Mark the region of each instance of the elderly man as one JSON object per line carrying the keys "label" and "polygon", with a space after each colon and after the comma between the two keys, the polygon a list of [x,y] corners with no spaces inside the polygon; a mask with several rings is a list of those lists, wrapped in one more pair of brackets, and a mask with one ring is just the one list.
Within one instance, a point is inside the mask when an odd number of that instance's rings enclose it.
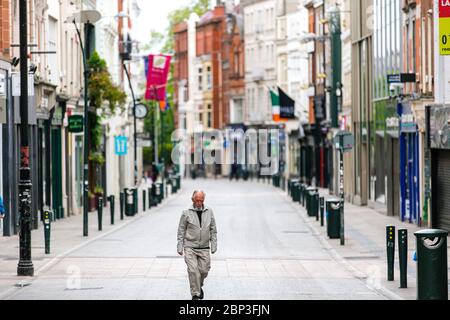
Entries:
{"label": "elderly man", "polygon": [[213,211],[204,205],[205,195],[203,191],[198,190],[193,192],[192,199],[193,205],[187,210],[183,211],[179,224],[177,238],[177,250],[179,255],[183,255],[184,249],[184,256],[188,271],[192,300],[198,300],[204,298],[203,286],[204,280],[207,276],[210,269],[210,250],[213,255],[217,249],[217,231]]}

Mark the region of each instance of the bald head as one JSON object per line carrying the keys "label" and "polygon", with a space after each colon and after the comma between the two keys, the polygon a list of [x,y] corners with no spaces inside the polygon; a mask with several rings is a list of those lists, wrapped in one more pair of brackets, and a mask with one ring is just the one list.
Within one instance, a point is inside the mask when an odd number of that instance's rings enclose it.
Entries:
{"label": "bald head", "polygon": [[196,190],[193,192],[192,199],[192,200],[194,208],[199,209],[203,208],[205,197],[205,192],[201,190]]}

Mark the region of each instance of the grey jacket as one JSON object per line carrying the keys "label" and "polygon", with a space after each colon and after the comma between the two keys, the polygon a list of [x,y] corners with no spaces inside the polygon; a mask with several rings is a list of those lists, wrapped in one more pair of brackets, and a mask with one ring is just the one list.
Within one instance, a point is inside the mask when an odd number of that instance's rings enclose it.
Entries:
{"label": "grey jacket", "polygon": [[177,252],[182,253],[184,247],[193,248],[205,248],[210,247],[212,253],[215,253],[217,249],[217,231],[213,211],[209,208],[205,206],[202,213],[202,221],[201,226],[196,210],[192,207],[187,210],[184,210],[180,219],[177,236]]}

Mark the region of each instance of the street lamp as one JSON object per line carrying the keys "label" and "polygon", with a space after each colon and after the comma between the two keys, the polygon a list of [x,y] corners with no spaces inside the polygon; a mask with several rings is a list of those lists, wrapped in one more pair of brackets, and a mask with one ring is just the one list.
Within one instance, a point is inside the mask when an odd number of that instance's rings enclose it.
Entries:
{"label": "street lamp", "polygon": [[79,40],[82,53],[84,74],[84,151],[83,164],[84,168],[83,181],[84,179],[83,188],[83,236],[88,236],[88,202],[87,198],[89,185],[88,184],[88,144],[88,95],[88,86],[89,70],[87,64],[85,47],[84,47],[80,31],[76,23],[91,24],[101,20],[101,14],[95,10],[84,10],[74,14],[66,20],[66,23],[73,23],[76,29]]}
{"label": "street lamp", "polygon": [[20,114],[21,118],[20,129],[20,157],[19,180],[18,186],[19,190],[19,219],[20,231],[19,235],[20,247],[20,257],[17,270],[17,276],[34,276],[34,268],[31,257],[31,211],[32,195],[31,191],[32,187],[30,171],[29,158],[30,154],[29,149],[28,105],[28,60],[27,4],[27,0],[20,0],[19,16],[20,32],[20,78],[21,82],[20,107]]}
{"label": "street lamp", "polygon": [[134,92],[131,81],[129,72],[124,61],[122,63],[127,77],[130,89],[132,95],[133,111],[133,116],[134,136],[134,179],[135,187],[137,184],[138,177],[137,168],[137,138],[136,127],[137,129],[136,120],[136,101]]}

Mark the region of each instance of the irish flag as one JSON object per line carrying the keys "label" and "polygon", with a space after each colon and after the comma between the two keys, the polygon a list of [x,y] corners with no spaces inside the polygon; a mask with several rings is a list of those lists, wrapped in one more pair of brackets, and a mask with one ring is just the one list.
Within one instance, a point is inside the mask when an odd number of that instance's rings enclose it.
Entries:
{"label": "irish flag", "polygon": [[271,98],[272,108],[272,115],[273,121],[278,122],[280,121],[280,109],[279,96],[275,92],[270,89],[269,88]]}

